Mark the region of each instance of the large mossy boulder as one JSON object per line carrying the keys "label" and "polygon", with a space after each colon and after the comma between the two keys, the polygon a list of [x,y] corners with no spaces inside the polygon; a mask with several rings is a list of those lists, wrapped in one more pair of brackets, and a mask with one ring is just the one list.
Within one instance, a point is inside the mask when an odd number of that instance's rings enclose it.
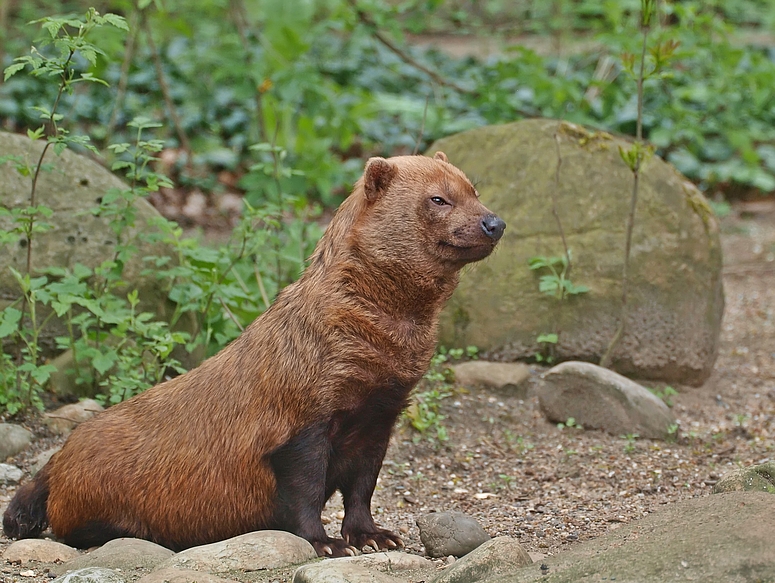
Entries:
{"label": "large mossy boulder", "polygon": [[[71,268],[77,263],[93,268],[115,255],[117,238],[109,224],[109,218],[96,216],[91,211],[100,205],[100,199],[111,189],[127,190],[128,186],[104,167],[69,150],[65,150],[58,157],[50,147],[44,161],[44,168],[37,181],[36,204],[48,206],[53,212],[51,218],[41,219],[52,226],[44,232],[35,234],[32,247],[32,270],[34,275],[51,266]],[[163,319],[172,314],[173,306],[168,299],[165,284],[148,272],[148,264],[142,260],[147,256],[176,256],[176,251],[161,243],[152,243],[134,236],[139,233],[150,234],[155,231],[154,221],[162,217],[144,198],[134,202],[135,225],[126,235],[134,240],[138,252],[125,264],[122,280],[128,283],[123,293],[138,288],[142,309],[153,312]],[[4,245],[0,257],[0,309],[17,300],[21,292],[8,266],[26,273],[27,251],[25,238],[20,235],[17,241]],[[0,205],[9,209],[29,206],[31,177],[22,175],[11,161],[0,165]],[[25,159],[32,166],[36,165],[45,145],[44,141],[33,141],[25,136],[0,132],[0,158],[13,157]],[[68,334],[64,322],[54,319],[44,328],[40,343],[47,356],[54,353],[54,337]],[[10,229],[11,220],[4,216],[0,221],[0,229]],[[192,322],[180,322],[183,329],[192,328]],[[190,365],[195,364],[196,357],[191,357]]]}
{"label": "large mossy boulder", "polygon": [[[536,119],[472,130],[436,141],[430,153],[441,150],[476,183],[483,202],[507,222],[506,233],[492,257],[464,271],[460,284],[444,312],[440,330],[440,341],[447,346],[475,345],[497,360],[530,359],[547,347],[537,342],[538,335],[560,331],[553,355],[559,360],[599,361],[616,330],[621,312],[622,278],[626,226],[634,177],[619,155],[619,146],[629,146],[623,139],[565,122]],[[630,264],[628,311],[624,335],[613,354],[612,368],[623,374],[676,383],[700,384],[709,376],[716,357],[724,303],[721,277],[722,259],[718,226],[710,206],[697,189],[671,166],[654,155],[642,167]],[[589,291],[560,301],[539,292],[539,277],[548,272],[528,269],[532,256],[563,256],[563,244],[553,210],[553,191],[557,196],[559,218],[572,255],[571,282],[589,287]]]}
{"label": "large mossy boulder", "polygon": [[511,571],[508,575],[487,579],[481,583],[590,583],[603,581],[621,583],[691,583],[695,582],[754,583],[770,583],[775,580],[775,506],[769,494],[758,492],[732,492],[725,494],[682,500],[666,506],[653,505],[648,515],[593,539],[565,548],[542,560],[543,569],[536,564]]}

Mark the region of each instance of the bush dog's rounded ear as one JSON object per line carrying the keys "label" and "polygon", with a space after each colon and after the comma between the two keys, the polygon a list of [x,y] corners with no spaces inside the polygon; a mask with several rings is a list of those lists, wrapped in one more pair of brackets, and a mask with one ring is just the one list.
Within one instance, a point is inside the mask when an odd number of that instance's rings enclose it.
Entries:
{"label": "bush dog's rounded ear", "polygon": [[434,158],[434,159],[439,160],[443,162],[449,162],[448,158],[444,152],[439,151],[435,153]]}
{"label": "bush dog's rounded ear", "polygon": [[397,170],[396,166],[384,158],[380,157],[371,157],[366,164],[364,174],[364,190],[365,196],[368,201],[375,201],[388,187],[397,174]]}

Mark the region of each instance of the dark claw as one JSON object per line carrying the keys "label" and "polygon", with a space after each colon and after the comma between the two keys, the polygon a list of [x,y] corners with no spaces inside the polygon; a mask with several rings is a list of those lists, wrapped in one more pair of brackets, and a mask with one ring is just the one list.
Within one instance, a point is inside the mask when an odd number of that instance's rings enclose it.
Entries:
{"label": "dark claw", "polygon": [[397,549],[395,548],[404,547],[404,543],[399,536],[385,529],[375,528],[374,530],[358,533],[348,532],[343,534],[344,539],[350,544],[361,550],[366,547],[371,547],[376,551]]}
{"label": "dark claw", "polygon": [[319,557],[333,558],[349,556],[356,556],[360,554],[359,549],[347,543],[342,539],[328,538],[327,539],[318,541],[311,541]]}

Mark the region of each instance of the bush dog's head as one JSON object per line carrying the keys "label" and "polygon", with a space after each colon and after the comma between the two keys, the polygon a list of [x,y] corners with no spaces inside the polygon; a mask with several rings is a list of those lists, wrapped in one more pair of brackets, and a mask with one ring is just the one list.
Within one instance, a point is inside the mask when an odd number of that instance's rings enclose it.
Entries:
{"label": "bush dog's head", "polygon": [[337,224],[330,235],[346,237],[350,247],[375,264],[411,272],[417,278],[442,277],[456,272],[468,263],[480,260],[489,255],[504,232],[505,223],[479,201],[477,191],[461,170],[450,164],[445,154],[439,151],[433,158],[422,156],[400,156],[387,159],[376,157],[367,160],[363,177],[356,185],[353,193],[340,209]]}

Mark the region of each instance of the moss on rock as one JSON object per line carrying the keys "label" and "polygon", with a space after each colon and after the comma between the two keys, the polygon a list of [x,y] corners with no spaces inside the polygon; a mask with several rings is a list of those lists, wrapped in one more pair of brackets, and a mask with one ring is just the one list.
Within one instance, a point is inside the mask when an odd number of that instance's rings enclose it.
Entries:
{"label": "moss on rock", "polygon": [[[459,286],[442,317],[441,342],[447,346],[477,345],[492,358],[505,360],[530,359],[541,350],[537,335],[560,330],[555,356],[560,360],[599,360],[615,330],[620,316],[621,280],[626,224],[632,188],[632,173],[621,160],[618,149],[629,142],[604,132],[594,132],[575,124],[545,119],[535,119],[471,130],[436,142],[430,152],[441,150],[477,183],[483,202],[507,222],[507,232],[492,257],[465,270]],[[721,277],[722,258],[717,221],[702,194],[672,167],[657,157],[651,157],[642,169],[630,265],[629,310],[625,335],[613,356],[613,368],[620,373],[669,382],[699,384],[708,376],[715,361],[724,302]],[[561,256],[564,250],[552,208],[552,192],[558,197],[560,220],[573,257],[572,282],[590,287],[589,293],[569,298],[559,306],[556,300],[538,291],[539,273],[527,267],[531,256]],[[555,183],[558,144],[561,157],[559,189]]]}

